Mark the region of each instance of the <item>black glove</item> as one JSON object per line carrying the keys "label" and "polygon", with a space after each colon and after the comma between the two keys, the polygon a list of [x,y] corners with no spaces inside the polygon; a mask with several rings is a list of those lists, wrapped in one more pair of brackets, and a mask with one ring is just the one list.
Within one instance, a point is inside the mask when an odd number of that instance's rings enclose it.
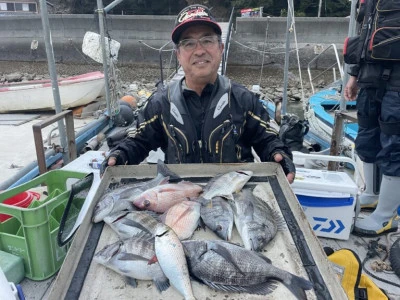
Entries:
{"label": "black glove", "polygon": [[287,153],[279,151],[278,152],[274,152],[274,153],[272,156],[272,161],[275,161],[274,156],[279,153],[280,154],[281,154],[283,158],[279,163],[282,167],[283,170],[285,174],[286,175],[290,173],[296,174],[296,169],[294,164],[292,160]]}
{"label": "black glove", "polygon": [[126,165],[128,161],[126,154],[122,151],[120,150],[116,150],[111,152],[110,153],[106,158],[105,158],[100,167],[100,176],[102,176],[108,166],[108,164],[109,158],[114,157],[116,160],[116,164],[114,165]]}

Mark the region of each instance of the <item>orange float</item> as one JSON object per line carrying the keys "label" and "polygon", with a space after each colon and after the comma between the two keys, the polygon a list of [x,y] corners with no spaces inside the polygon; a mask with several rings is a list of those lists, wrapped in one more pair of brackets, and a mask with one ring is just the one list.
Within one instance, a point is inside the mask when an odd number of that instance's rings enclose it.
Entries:
{"label": "orange float", "polygon": [[135,97],[131,95],[127,95],[123,96],[120,100],[121,100],[128,103],[132,108],[136,108],[137,106],[137,101]]}

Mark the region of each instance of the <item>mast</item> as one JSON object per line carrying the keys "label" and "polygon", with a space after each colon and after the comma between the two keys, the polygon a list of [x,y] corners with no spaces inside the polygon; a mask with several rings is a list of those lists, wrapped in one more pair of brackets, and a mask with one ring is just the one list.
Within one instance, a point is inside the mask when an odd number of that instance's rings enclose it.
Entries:
{"label": "mast", "polygon": [[288,82],[289,62],[290,40],[291,27],[292,23],[293,5],[293,0],[288,0],[287,20],[286,37],[285,57],[284,70],[284,86],[283,91],[282,108],[281,113],[282,111],[282,116],[286,115],[287,109],[287,96]]}

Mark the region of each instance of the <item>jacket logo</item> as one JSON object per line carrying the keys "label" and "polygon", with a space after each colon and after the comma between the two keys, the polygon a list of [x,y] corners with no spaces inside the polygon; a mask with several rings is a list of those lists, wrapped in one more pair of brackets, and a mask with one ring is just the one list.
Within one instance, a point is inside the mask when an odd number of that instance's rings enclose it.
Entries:
{"label": "jacket logo", "polygon": [[220,115],[222,111],[228,103],[228,93],[225,93],[219,100],[216,106],[213,117],[214,119]]}
{"label": "jacket logo", "polygon": [[178,109],[174,103],[171,103],[170,112],[171,114],[176,120],[178,122],[182,125],[184,125],[183,119]]}

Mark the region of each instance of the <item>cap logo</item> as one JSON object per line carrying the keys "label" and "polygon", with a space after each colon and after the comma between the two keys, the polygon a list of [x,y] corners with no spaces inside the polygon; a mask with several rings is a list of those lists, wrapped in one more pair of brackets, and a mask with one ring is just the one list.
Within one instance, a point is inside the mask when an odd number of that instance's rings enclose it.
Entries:
{"label": "cap logo", "polygon": [[209,18],[209,14],[206,12],[204,8],[198,7],[196,9],[190,10],[187,11],[182,13],[179,17],[178,22],[181,23],[189,19],[198,18],[205,18],[203,17]]}

